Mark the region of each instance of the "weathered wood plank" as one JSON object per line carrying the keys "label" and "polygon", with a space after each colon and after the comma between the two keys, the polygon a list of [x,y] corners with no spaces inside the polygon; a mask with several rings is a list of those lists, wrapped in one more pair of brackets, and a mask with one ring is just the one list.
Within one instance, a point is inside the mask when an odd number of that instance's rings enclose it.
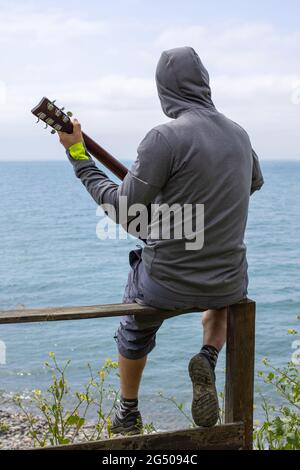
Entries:
{"label": "weathered wood plank", "polygon": [[[169,311],[156,309],[148,306],[141,306],[135,303],[131,304],[115,304],[88,306],[72,307],[57,307],[43,308],[0,311],[0,324],[51,321],[74,320],[109,317],[120,316],[128,314],[141,315],[171,315],[188,313],[202,311],[206,309],[192,308],[185,310],[176,311],[172,310]],[[247,303],[247,299],[238,304],[238,305]]]}
{"label": "weathered wood plank", "polygon": [[243,448],[244,444],[244,427],[243,423],[233,423],[231,424],[222,425],[209,428],[197,428],[185,430],[179,430],[172,432],[164,432],[147,435],[140,435],[117,438],[109,440],[98,441],[75,444],[48,447],[41,449],[33,449],[36,450],[109,450],[224,450],[238,450]]}
{"label": "weathered wood plank", "polygon": [[251,449],[253,445],[253,402],[255,338],[255,302],[249,300],[246,304],[237,304],[229,307],[227,327],[226,366],[225,415],[225,420],[227,423],[240,421],[245,423],[245,449]]}
{"label": "weathered wood plank", "polygon": [[[37,322],[48,321],[77,320],[85,319],[111,317],[120,316],[128,314],[140,315],[173,314],[175,311],[160,310],[147,306],[141,306],[135,303],[131,304],[115,304],[75,307],[59,307],[49,308],[27,309],[4,311],[0,312],[0,324],[9,323]],[[180,311],[180,313],[187,313],[195,310],[188,310],[186,311]]]}

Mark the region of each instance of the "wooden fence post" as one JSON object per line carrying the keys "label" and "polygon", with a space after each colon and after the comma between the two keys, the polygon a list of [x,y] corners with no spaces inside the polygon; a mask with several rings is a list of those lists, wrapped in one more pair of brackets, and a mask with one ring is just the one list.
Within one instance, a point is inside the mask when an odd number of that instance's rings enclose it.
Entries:
{"label": "wooden fence post", "polygon": [[228,311],[227,328],[226,363],[225,407],[225,422],[230,423],[242,421],[245,426],[245,442],[244,449],[253,449],[253,404],[254,382],[255,339],[255,301],[247,300],[229,307]]}

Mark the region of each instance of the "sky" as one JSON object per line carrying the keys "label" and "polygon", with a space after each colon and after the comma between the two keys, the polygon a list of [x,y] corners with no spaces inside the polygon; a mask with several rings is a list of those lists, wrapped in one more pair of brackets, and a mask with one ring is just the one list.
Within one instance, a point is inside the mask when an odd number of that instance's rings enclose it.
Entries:
{"label": "sky", "polygon": [[213,99],[217,108],[235,121],[239,122],[249,133],[253,146],[261,159],[300,159],[300,1],[296,0],[211,1],[191,0],[128,0],[42,1],[0,1],[0,133],[1,143],[0,160],[62,160],[66,158],[56,138],[40,124],[36,125],[30,110],[44,96],[54,99],[77,117],[86,133],[117,157],[124,160],[135,159],[137,146],[147,132],[153,127],[168,120],[162,113],[156,91],[154,75],[157,62],[163,50],[180,46],[191,46],[197,51],[210,73]]}

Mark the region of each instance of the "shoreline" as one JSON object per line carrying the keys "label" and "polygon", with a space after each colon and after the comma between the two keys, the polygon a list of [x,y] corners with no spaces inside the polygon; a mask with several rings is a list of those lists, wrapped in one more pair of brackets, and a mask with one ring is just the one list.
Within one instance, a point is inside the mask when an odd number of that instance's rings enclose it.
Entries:
{"label": "shoreline", "polygon": [[[34,441],[30,434],[30,430],[27,419],[23,413],[16,411],[17,412],[0,409],[0,450],[17,450],[34,448]],[[91,424],[86,424],[77,434],[73,442],[83,442],[87,440],[85,436],[92,432],[95,427]],[[37,415],[33,415],[36,421],[35,428],[39,437],[41,437],[47,428],[45,419]],[[36,443],[35,448],[40,448]],[[74,435],[74,430],[73,432],[68,435]],[[46,444],[50,446],[50,443]]]}

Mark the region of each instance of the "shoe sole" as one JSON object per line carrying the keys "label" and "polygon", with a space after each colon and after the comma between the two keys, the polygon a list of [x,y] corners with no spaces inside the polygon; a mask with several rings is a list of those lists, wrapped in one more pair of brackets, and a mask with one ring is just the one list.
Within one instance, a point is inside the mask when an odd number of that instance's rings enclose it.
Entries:
{"label": "shoe sole", "polygon": [[208,427],[212,427],[217,423],[219,416],[219,405],[217,391],[215,385],[215,381],[213,372],[208,360],[200,354],[198,354],[191,359],[189,365],[189,373],[193,387],[193,397],[191,409],[193,419],[197,426]]}
{"label": "shoe sole", "polygon": [[134,435],[141,434],[142,428],[142,424],[141,426],[137,426],[135,423],[134,425],[126,427],[122,426],[122,425],[111,427],[110,431],[111,431],[112,434]]}

